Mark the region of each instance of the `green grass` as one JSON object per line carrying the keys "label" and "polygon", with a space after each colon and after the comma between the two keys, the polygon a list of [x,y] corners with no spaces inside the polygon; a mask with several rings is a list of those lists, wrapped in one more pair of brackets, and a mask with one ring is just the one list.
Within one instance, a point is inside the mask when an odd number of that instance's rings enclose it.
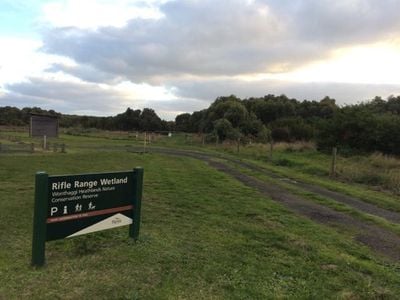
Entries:
{"label": "green grass", "polygon": [[[325,298],[363,298],[396,297],[400,292],[399,264],[387,263],[368,249],[352,241],[351,237],[297,216],[251,189],[197,160],[149,154],[142,155],[115,151],[111,152],[87,152],[62,154],[54,153],[0,157],[0,246],[0,299],[178,299],[206,299]],[[37,270],[29,265],[32,229],[33,189],[34,173],[40,169],[52,174],[79,173],[130,169],[139,165],[145,168],[145,177],[141,235],[138,243],[129,240],[127,227],[83,236],[68,240],[61,240],[47,243],[47,266]]]}
{"label": "green grass", "polygon": [[[207,145],[207,149],[211,149],[223,153],[238,156],[244,159],[250,159],[255,160],[269,164],[275,167],[282,167],[301,174],[312,177],[318,176],[320,178],[329,179],[329,174],[331,162],[331,155],[319,152],[315,150],[315,146],[310,142],[282,143],[278,143],[274,146],[272,162],[270,159],[270,152],[269,145],[257,144],[251,144],[240,147],[240,151],[238,154],[236,144],[227,142],[217,147],[212,144]],[[347,183],[374,191],[383,192],[391,197],[395,196],[400,201],[400,159],[376,153],[369,155],[341,156],[339,148],[339,153],[337,161],[337,173],[335,181]],[[187,145],[187,143],[182,143],[181,147]],[[199,142],[196,146],[200,147]]]}
{"label": "green grass", "polygon": [[381,217],[364,212],[344,203],[339,202],[327,197],[308,191],[298,186],[289,183],[282,180],[272,178],[264,174],[257,171],[247,169],[240,166],[235,163],[229,162],[225,162],[228,164],[235,167],[235,168],[243,173],[256,178],[264,182],[278,186],[291,193],[297,195],[301,197],[333,209],[339,212],[345,213],[364,221],[375,224],[382,227],[390,230],[397,234],[400,234],[400,224],[394,223],[385,219]]}
{"label": "green grass", "polygon": [[[329,171],[331,160],[331,156],[308,148],[295,150],[296,145],[291,146],[290,144],[277,150],[275,148],[272,161],[268,157],[267,147],[260,145],[251,145],[247,147],[242,147],[239,155],[236,151],[234,146],[230,146],[220,147],[219,152],[234,157],[238,157],[246,161],[253,163],[282,176],[297,180],[322,186],[331,190],[340,192],[355,197],[384,208],[400,212],[400,197],[397,192],[397,188],[400,184],[398,173],[398,167],[400,164],[400,160],[395,158],[390,158],[377,154],[362,157],[358,156],[345,158],[338,156],[338,170],[348,170],[334,178],[329,177]],[[382,178],[383,182],[391,182],[390,184],[370,185],[367,179],[372,177],[377,178]],[[366,181],[355,179],[363,177]],[[288,147],[293,150],[288,151]]]}
{"label": "green grass", "polygon": [[321,176],[317,174],[313,175],[303,172],[302,171],[292,167],[281,166],[277,166],[268,162],[250,160],[254,163],[265,168],[265,169],[270,170],[282,176],[301,181],[322,186],[331,190],[336,191],[361,199],[365,201],[387,209],[400,212],[400,198],[396,195],[374,190],[365,185],[346,182],[339,181],[328,177],[329,176]]}

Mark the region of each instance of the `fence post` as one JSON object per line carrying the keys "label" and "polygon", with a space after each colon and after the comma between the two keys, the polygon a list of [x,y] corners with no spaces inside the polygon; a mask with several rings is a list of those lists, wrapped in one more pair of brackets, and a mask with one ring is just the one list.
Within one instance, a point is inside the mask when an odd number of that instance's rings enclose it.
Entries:
{"label": "fence post", "polygon": [[272,162],[273,154],[273,140],[270,140],[270,145],[269,154],[269,158]]}
{"label": "fence post", "polygon": [[331,165],[330,176],[334,177],[335,175],[336,177],[336,172],[337,156],[337,148],[335,147],[333,147],[332,152],[332,160]]}
{"label": "fence post", "polygon": [[146,144],[147,134],[148,133],[144,132],[144,138],[143,153],[147,152],[146,151]]}
{"label": "fence post", "polygon": [[47,148],[47,139],[45,134],[43,137],[43,150],[46,150]]}

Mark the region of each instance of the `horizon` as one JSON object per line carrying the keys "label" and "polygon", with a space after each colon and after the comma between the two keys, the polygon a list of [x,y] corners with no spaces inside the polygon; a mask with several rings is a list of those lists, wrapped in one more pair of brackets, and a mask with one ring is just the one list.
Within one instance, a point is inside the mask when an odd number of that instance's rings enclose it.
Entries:
{"label": "horizon", "polygon": [[[159,116],[161,120],[168,122],[175,122],[175,118],[171,119],[165,119],[159,115],[157,111],[151,107],[145,107],[142,109],[129,107],[129,106],[123,109],[122,110],[111,115],[99,115],[77,114],[65,113],[51,108],[49,109],[44,109],[41,107],[30,107],[27,106],[23,107],[16,107],[21,110],[26,108],[28,109],[37,108],[48,111],[53,110],[55,113],[67,116],[88,117],[105,117],[103,118],[114,117],[119,114],[123,114],[129,109],[134,110],[138,110],[143,111],[143,109],[151,109]],[[334,100],[336,105],[340,108],[347,106],[364,104],[368,103],[372,101],[376,98],[380,98],[384,101],[388,101],[391,96],[396,97],[393,95],[391,95],[386,98],[379,96],[375,96],[374,99],[371,99],[350,104],[340,104],[336,103],[336,99],[334,99],[328,96],[324,96],[332,100]],[[314,101],[319,102],[325,99],[314,100],[306,99],[301,100],[294,98],[290,98],[283,94],[279,95],[272,95],[276,97],[285,96],[291,100],[295,100],[301,103],[305,101],[313,102]],[[197,111],[189,112],[183,112],[180,114],[192,114],[196,112],[209,109],[211,105],[216,99],[214,99],[209,105],[209,106],[204,108]],[[242,101],[263,98],[261,97],[251,97],[242,99],[237,97],[241,102]],[[219,96],[222,97],[228,97],[232,96],[236,97],[235,95],[230,95],[228,96]],[[7,106],[0,106],[0,110],[2,108]],[[9,106],[7,107],[14,107],[16,106]],[[35,114],[34,112],[30,114]],[[37,114],[40,115],[42,114]]]}

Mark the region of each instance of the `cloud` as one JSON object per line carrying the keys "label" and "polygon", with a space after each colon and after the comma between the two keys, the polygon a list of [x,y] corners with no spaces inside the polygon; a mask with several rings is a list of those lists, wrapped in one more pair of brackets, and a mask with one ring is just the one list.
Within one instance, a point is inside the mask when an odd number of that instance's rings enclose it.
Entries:
{"label": "cloud", "polygon": [[49,73],[57,73],[62,72],[60,73],[68,74],[87,82],[93,83],[97,83],[116,84],[122,81],[124,77],[119,77],[99,70],[90,65],[86,65],[84,64],[80,65],[74,64],[55,63],[45,70],[45,71]]}
{"label": "cloud", "polygon": [[377,39],[398,34],[400,29],[400,20],[396,17],[397,13],[400,9],[400,2],[395,0],[385,0],[381,1],[369,0],[338,0],[334,1],[326,0],[258,0],[258,2],[263,3],[267,5],[285,20],[295,36],[300,40],[327,44],[331,46],[336,46],[351,43],[370,43]]}
{"label": "cloud", "polygon": [[[44,57],[47,55],[41,54],[38,55],[34,52],[41,46],[41,42],[36,40],[30,39],[13,38],[5,37],[0,37],[0,84],[5,81],[10,82],[16,82],[22,80],[25,74],[35,72],[48,65],[48,61]],[[35,66],[31,63],[35,59]]]}
{"label": "cloud", "polygon": [[289,97],[299,100],[320,100],[327,96],[337,99],[337,103],[342,104],[350,104],[371,99],[377,96],[388,97],[386,96],[400,94],[400,84],[394,85],[356,84],[348,83],[318,82],[300,82],[266,79],[253,81],[231,78],[225,78],[221,79],[199,80],[196,81],[192,80],[169,83],[176,88],[176,93],[178,97],[191,99],[194,98],[205,101],[204,108],[219,96],[227,96],[233,94],[241,98],[260,97],[269,94],[273,94],[277,95],[284,94]]}
{"label": "cloud", "polygon": [[[399,50],[400,19],[396,16],[400,10],[400,1],[394,0],[218,0],[202,0],[170,1],[166,0],[136,1],[89,0],[84,2],[76,0],[61,0],[44,4],[40,19],[42,39],[31,45],[14,43],[11,47],[0,47],[0,76],[0,104],[27,106],[36,105],[70,113],[88,113],[96,115],[108,115],[121,112],[129,106],[133,108],[151,107],[167,119],[174,119],[174,114],[206,108],[217,96],[235,94],[241,98],[262,96],[269,93],[282,94],[299,99],[322,99],[326,94],[337,99],[339,103],[352,103],[379,95],[384,96],[400,93],[396,71],[400,61]],[[390,46],[388,40],[397,42]]]}
{"label": "cloud", "polygon": [[[124,82],[114,86],[102,85],[80,81],[69,81],[50,78],[30,78],[27,81],[5,85],[5,93],[0,94],[0,105],[4,106],[8,105],[21,107],[30,106],[36,106],[72,114],[88,114],[102,116],[117,114],[124,111],[128,107],[139,109],[147,107],[154,108],[157,112],[157,107],[165,108],[170,101],[177,101],[177,99],[166,87],[153,87],[146,84],[140,84],[136,85],[128,82]],[[166,111],[161,117],[169,117]]]}
{"label": "cloud", "polygon": [[48,108],[73,113],[92,112],[97,114],[106,114],[110,111],[114,111],[113,102],[122,100],[124,95],[119,94],[114,91],[108,91],[97,86],[99,85],[75,82],[57,81],[40,78],[30,78],[28,81],[6,85],[7,94],[0,98],[1,105],[16,105],[17,102],[21,106],[30,106],[34,104],[43,108]]}
{"label": "cloud", "polygon": [[73,28],[58,28],[50,30],[45,34],[43,50],[49,53],[55,53],[73,58],[78,63],[89,64],[103,71],[118,75],[123,74],[132,81],[148,80],[155,76],[175,76],[185,74],[207,75],[214,74],[233,74],[264,71],[268,68],[275,67],[276,62],[280,63],[289,53],[285,43],[280,42],[285,29],[272,14],[260,12],[257,4],[246,4],[242,1],[234,0],[222,0],[217,2],[209,1],[189,1],[169,2],[160,8],[165,17],[158,20],[151,20],[133,19],[124,27],[120,28],[108,27],[100,28],[96,31]]}
{"label": "cloud", "polygon": [[400,19],[395,15],[400,9],[400,1],[378,1],[339,0],[334,2],[325,0],[292,1],[286,0],[258,0],[252,1],[230,0],[213,1],[209,0],[197,1],[171,1],[161,6],[160,10],[164,17],[159,19],[133,19],[122,28],[104,27],[93,30],[72,27],[51,29],[45,34],[43,50],[48,53],[53,53],[70,57],[81,64],[86,64],[115,76],[124,76],[131,81],[143,81],[163,77],[179,76],[186,74],[202,76],[284,72],[290,71],[309,62],[329,56],[334,49],[360,43],[369,43],[375,40],[388,37],[400,31]]}
{"label": "cloud", "polygon": [[95,29],[102,26],[107,26],[120,27],[125,26],[127,21],[134,18],[149,19],[157,19],[163,17],[155,4],[150,1],[147,2],[141,1],[137,4],[128,0],[87,0],[83,1],[77,0],[65,0],[56,2],[54,1],[44,4],[42,8],[42,14],[40,18],[41,22],[47,23],[54,27],[68,27],[73,26],[79,28]]}

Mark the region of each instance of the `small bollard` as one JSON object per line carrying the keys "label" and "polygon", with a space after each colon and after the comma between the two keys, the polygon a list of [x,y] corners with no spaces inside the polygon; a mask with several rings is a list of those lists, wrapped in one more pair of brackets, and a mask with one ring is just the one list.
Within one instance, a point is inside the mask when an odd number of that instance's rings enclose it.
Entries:
{"label": "small bollard", "polygon": [[63,142],[63,144],[61,144],[61,151],[62,153],[66,153],[66,146]]}

